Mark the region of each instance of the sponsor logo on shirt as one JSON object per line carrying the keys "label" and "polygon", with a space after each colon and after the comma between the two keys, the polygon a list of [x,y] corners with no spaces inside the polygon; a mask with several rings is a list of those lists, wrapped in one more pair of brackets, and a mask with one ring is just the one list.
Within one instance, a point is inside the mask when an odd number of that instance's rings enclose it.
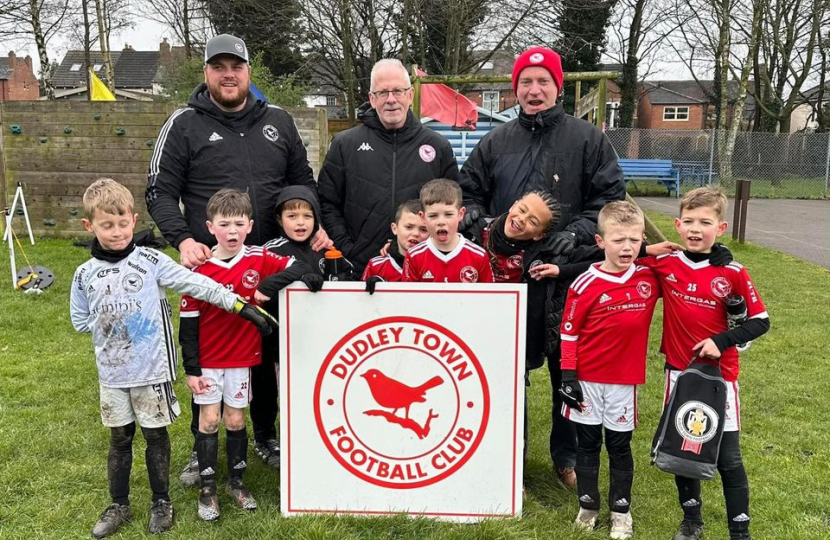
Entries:
{"label": "sponsor logo on shirt", "polygon": [[718,305],[716,301],[698,297],[686,294],[673,290],[671,292],[672,295],[681,299],[688,304],[692,304],[713,309]]}

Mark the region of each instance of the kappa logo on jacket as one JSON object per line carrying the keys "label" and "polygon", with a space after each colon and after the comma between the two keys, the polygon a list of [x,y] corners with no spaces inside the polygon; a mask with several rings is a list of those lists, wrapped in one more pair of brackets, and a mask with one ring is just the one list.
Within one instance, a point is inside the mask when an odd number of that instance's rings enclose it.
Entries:
{"label": "kappa logo on jacket", "polygon": [[373,149],[368,142],[364,142],[358,147],[357,151],[373,151]]}
{"label": "kappa logo on jacket", "polygon": [[221,140],[223,140],[223,137],[218,134],[219,133],[213,132],[209,139],[210,142],[215,142]]}

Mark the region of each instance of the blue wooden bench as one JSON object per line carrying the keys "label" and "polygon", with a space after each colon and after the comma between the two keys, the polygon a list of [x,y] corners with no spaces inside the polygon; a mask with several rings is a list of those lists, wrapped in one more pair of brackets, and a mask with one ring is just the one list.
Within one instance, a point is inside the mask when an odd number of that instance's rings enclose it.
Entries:
{"label": "blue wooden bench", "polygon": [[674,168],[671,160],[641,159],[619,159],[618,162],[623,172],[626,183],[630,181],[636,186],[635,180],[654,181],[659,182],[665,186],[670,194],[673,190],[678,198],[680,194],[680,179],[679,170]]}

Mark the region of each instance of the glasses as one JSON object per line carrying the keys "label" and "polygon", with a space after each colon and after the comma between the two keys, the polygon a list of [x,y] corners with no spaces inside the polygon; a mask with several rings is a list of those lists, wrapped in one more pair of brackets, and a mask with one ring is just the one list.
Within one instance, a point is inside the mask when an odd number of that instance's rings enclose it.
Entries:
{"label": "glasses", "polygon": [[374,95],[377,99],[386,100],[391,93],[396,99],[399,99],[412,87],[403,89],[396,88],[392,90],[385,90],[370,92],[370,94]]}

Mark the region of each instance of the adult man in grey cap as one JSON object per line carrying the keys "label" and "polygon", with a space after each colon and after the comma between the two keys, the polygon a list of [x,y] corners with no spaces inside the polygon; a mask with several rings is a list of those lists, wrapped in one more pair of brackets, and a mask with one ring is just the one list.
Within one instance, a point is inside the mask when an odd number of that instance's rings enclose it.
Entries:
{"label": "adult man in grey cap", "polygon": [[[253,229],[246,239],[250,245],[260,245],[279,236],[275,202],[283,188],[290,185],[306,185],[316,193],[317,189],[303,142],[291,116],[280,108],[257,99],[249,90],[250,80],[249,51],[242,39],[224,33],[209,40],[205,49],[204,83],[199,85],[190,96],[187,106],[172,113],[161,129],[149,168],[146,198],[148,210],[166,239],[179,250],[181,263],[189,267],[198,266],[211,257],[210,247],[217,243],[206,227],[206,206],[210,197],[222,188],[235,188],[248,193],[253,204]],[[255,452],[275,469],[279,463],[275,422],[277,413],[274,356],[263,352],[263,363],[253,371],[251,414],[256,443]],[[195,452],[181,478],[186,485],[196,485],[200,479]],[[315,250],[330,246],[331,242],[321,228],[313,239],[312,246]],[[198,437],[198,406],[192,406],[193,416],[191,431]],[[185,212],[180,211],[180,200]]]}

